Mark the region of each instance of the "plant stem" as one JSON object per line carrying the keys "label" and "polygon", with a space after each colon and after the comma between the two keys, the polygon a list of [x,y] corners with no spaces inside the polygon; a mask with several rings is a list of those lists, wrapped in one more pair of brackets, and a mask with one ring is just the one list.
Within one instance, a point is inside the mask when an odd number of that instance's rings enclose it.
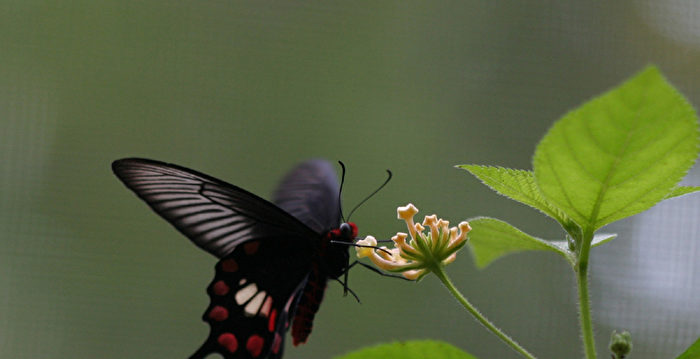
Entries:
{"label": "plant stem", "polygon": [[575,270],[577,275],[579,310],[579,315],[581,331],[584,343],[585,354],[587,359],[596,359],[596,353],[590,306],[590,302],[588,290],[588,261],[593,233],[587,230],[583,237],[582,245]]}
{"label": "plant stem", "polygon": [[530,359],[536,359],[536,357],[530,353],[498,328],[492,323],[471,304],[456,288],[447,276],[442,267],[440,266],[433,269],[433,273],[437,276],[456,299],[471,313],[473,317],[494,334],[505,343],[523,356]]}

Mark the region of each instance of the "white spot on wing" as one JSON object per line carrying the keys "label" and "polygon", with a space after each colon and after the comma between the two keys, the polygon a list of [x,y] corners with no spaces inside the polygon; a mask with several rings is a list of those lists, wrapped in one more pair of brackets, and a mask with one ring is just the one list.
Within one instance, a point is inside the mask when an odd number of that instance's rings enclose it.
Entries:
{"label": "white spot on wing", "polygon": [[249,315],[253,315],[257,314],[261,307],[266,296],[266,292],[262,291],[260,291],[255,296],[245,307],[244,309],[245,313]]}
{"label": "white spot on wing", "polygon": [[236,304],[241,305],[246,302],[255,295],[258,291],[257,286],[253,283],[251,283],[237,292],[235,295]]}

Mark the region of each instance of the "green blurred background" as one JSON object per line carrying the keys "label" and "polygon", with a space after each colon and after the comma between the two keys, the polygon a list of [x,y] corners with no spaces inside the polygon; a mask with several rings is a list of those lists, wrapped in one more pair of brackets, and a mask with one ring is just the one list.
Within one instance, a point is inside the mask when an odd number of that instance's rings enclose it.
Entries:
{"label": "green blurred background", "polygon": [[[362,233],[385,238],[405,228],[395,217],[395,207],[411,201],[425,214],[434,212],[454,222],[478,215],[499,217],[536,236],[561,239],[563,231],[535,211],[498,196],[452,165],[468,162],[529,169],[533,148],[554,120],[579,104],[624,80],[649,63],[655,63],[695,106],[700,105],[700,4],[692,1],[539,2],[289,1],[3,1],[0,9],[0,358],[185,358],[205,339],[209,327],[199,319],[208,302],[205,289],[212,277],[215,259],[194,247],[121,185],[110,171],[111,160],[134,155],[173,162],[208,173],[268,197],[282,174],[296,163],[312,156],[344,161],[348,168],[344,202],[349,209],[384,180],[386,167],[394,171],[394,181],[353,216]],[[600,357],[608,357],[605,348],[611,329],[631,329],[635,343],[634,358],[671,358],[700,335],[699,201],[689,195],[607,229],[621,237],[593,252],[593,301]],[[389,280],[361,269],[351,271],[350,285],[363,302],[342,296],[342,287],[331,283],[307,345],[287,348],[285,358],[329,358],[358,347],[385,341],[425,338],[446,340],[482,358],[514,358],[518,357],[464,313],[433,277],[416,284]],[[581,358],[572,273],[563,259],[542,252],[509,256],[477,272],[467,250],[448,268],[456,283],[484,313],[541,358]]]}

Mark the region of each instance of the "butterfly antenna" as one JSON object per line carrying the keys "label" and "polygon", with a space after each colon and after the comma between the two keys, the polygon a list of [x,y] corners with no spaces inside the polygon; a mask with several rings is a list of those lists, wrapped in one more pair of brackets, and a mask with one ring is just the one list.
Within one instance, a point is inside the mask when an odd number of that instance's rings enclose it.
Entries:
{"label": "butterfly antenna", "polygon": [[377,193],[388,184],[388,183],[391,179],[393,175],[391,171],[388,169],[386,170],[388,174],[388,175],[386,180],[375,190],[365,198],[353,208],[350,212],[348,216],[348,220],[349,220],[353,213],[363,204]]}
{"label": "butterfly antenna", "polygon": [[341,202],[342,192],[345,177],[346,169],[344,164],[342,161],[338,161],[342,169],[341,176],[341,180],[340,187],[338,195],[338,200],[340,216],[342,220],[342,222],[346,222],[344,217],[343,215]]}

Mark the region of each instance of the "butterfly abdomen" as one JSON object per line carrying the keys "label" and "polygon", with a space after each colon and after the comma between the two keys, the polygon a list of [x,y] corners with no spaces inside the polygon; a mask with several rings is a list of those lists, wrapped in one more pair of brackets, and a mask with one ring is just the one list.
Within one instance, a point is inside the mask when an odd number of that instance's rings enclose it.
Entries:
{"label": "butterfly abdomen", "polygon": [[302,344],[306,342],[311,332],[315,315],[319,308],[321,302],[323,298],[327,282],[327,277],[321,273],[318,265],[314,265],[310,274],[308,280],[301,297],[292,323],[292,336],[294,345]]}
{"label": "butterfly abdomen", "polygon": [[347,269],[349,262],[348,245],[341,242],[352,243],[358,232],[355,223],[346,223],[337,228],[330,231],[321,239],[318,260],[313,261],[309,276],[299,301],[292,323],[292,335],[294,346],[305,343],[311,332],[315,315],[323,298],[328,279],[337,278]]}

